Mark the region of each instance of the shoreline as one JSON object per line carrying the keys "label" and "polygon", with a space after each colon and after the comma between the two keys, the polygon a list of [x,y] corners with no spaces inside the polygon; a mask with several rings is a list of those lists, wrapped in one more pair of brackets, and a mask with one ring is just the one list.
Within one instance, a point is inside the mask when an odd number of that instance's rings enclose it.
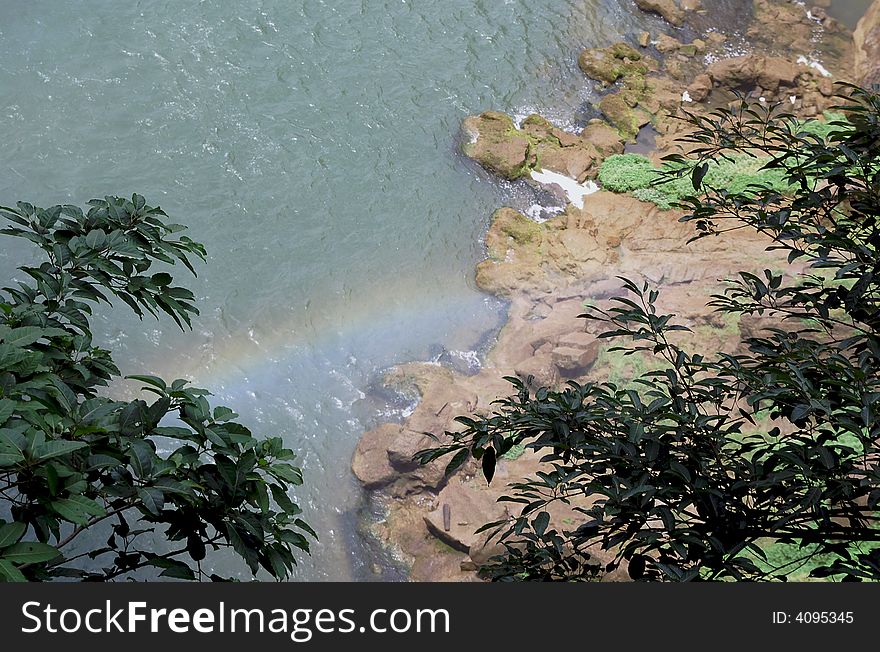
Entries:
{"label": "shoreline", "polygon": [[[603,302],[621,291],[617,274],[647,281],[661,290],[661,306],[693,327],[696,346],[735,351],[741,335],[756,326],[750,323],[727,324],[704,306],[706,297],[728,276],[743,268],[775,263],[760,236],[736,236],[735,248],[729,240],[686,244],[693,228],[677,221],[682,213],[605,190],[584,194],[582,208],[558,183],[540,186],[565,208],[539,222],[509,207],[495,210],[485,241],[489,257],[476,266],[476,282],[482,291],[509,302],[507,318],[477,374],[465,375],[434,363],[415,362],[397,366],[385,374],[384,385],[418,395],[418,405],[402,423],[385,423],[361,436],[351,466],[368,495],[365,513],[381,508],[387,516],[369,525],[370,534],[409,568],[409,579],[419,581],[478,581],[475,570],[501,548],[473,531],[483,524],[509,515],[497,500],[508,482],[518,480],[539,468],[538,457],[529,451],[500,460],[492,486],[486,487],[475,468],[467,466],[446,479],[444,459],[421,467],[411,460],[414,452],[432,446],[431,438],[456,429],[454,417],[490,411],[492,401],[511,392],[503,376],[533,377],[537,386],[587,379],[624,381],[635,365],[651,362],[618,359],[599,343],[594,327],[578,318],[585,302]],[[698,0],[636,0],[641,9],[661,16],[676,29],[630,35],[632,42],[587,49],[578,56],[579,67],[601,93],[596,113],[580,133],[565,132],[534,113],[520,121],[492,110],[463,120],[463,153],[500,179],[531,181],[537,173],[562,175],[588,189],[605,157],[628,151],[644,132],[654,136],[650,159],[672,150],[685,125],[676,119],[682,110],[704,112],[734,100],[732,89],[742,90],[769,103],[788,100],[800,118],[815,118],[833,104],[831,80],[848,79],[858,62],[851,32],[818,8],[774,0],[753,0],[753,21],[744,34],[752,49],[734,57],[719,24],[711,31],[696,32],[687,25],[701,10]],[[576,512],[566,507],[551,515],[554,521],[576,520]],[[667,33],[695,36],[685,44]],[[810,65],[816,49],[821,49],[823,61]]]}

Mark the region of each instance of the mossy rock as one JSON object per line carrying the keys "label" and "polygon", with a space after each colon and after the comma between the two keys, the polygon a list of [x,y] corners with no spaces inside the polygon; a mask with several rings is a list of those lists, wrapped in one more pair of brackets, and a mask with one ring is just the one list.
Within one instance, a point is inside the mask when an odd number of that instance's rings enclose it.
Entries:
{"label": "mossy rock", "polygon": [[528,174],[530,167],[529,163],[532,152],[532,142],[528,135],[517,129],[513,119],[504,113],[489,111],[476,116],[470,116],[463,121],[463,129],[470,139],[462,145],[463,152],[486,168],[507,179],[514,180]]}
{"label": "mossy rock", "polygon": [[605,48],[594,48],[583,50],[578,59],[579,68],[589,77],[606,85],[612,84],[622,77],[632,75],[644,75],[648,72],[649,68],[641,53],[625,43],[620,42]]}
{"label": "mossy rock", "polygon": [[607,94],[599,101],[599,108],[610,124],[614,126],[625,139],[630,140],[634,139],[641,127],[651,122],[651,115],[637,106],[638,102],[632,94],[622,92]]}
{"label": "mossy rock", "polygon": [[511,239],[517,244],[522,245],[538,241],[541,237],[541,226],[537,223],[515,210],[508,208],[503,208],[496,211],[493,217],[492,230],[499,234]]}

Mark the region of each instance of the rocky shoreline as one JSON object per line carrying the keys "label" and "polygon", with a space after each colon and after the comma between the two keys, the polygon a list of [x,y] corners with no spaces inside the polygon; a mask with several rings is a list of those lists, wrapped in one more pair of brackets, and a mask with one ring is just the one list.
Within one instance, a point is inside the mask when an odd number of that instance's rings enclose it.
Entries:
{"label": "rocky shoreline", "polygon": [[[782,266],[765,249],[764,239],[748,234],[687,244],[693,226],[679,223],[681,213],[591,186],[605,157],[630,150],[640,133],[650,132],[655,147],[647,154],[655,160],[672,151],[688,126],[678,118],[685,111],[703,114],[736,100],[734,90],[766,103],[785,102],[800,117],[812,119],[834,104],[832,80],[880,81],[880,0],[876,0],[853,34],[828,16],[824,8],[777,0],[753,0],[752,20],[745,32],[747,53],[731,47],[735,36],[716,29],[691,29],[706,13],[697,0],[635,0],[640,9],[660,15],[672,26],[666,34],[633,33],[631,41],[583,51],[578,58],[579,67],[601,93],[594,118],[578,134],[563,130],[535,114],[518,123],[509,115],[492,111],[465,118],[463,152],[499,178],[531,180],[542,171],[561,174],[583,187],[582,207],[571,201],[553,218],[539,222],[509,207],[496,210],[486,237],[487,259],[476,267],[476,281],[481,289],[510,301],[508,319],[478,374],[464,375],[432,363],[411,363],[391,369],[383,380],[388,387],[418,394],[419,403],[404,423],[384,424],[362,435],[352,462],[352,471],[385,512],[385,519],[370,525],[370,533],[398,553],[415,581],[473,581],[477,567],[499,551],[499,544],[473,532],[484,523],[506,517],[505,505],[496,501],[509,482],[517,481],[539,469],[538,459],[527,450],[500,460],[492,486],[487,486],[474,468],[466,467],[446,478],[445,459],[420,467],[412,456],[458,426],[454,417],[489,411],[494,400],[511,392],[503,376],[514,375],[548,387],[576,378],[625,382],[628,375],[651,360],[624,359],[607,351],[596,338],[595,328],[579,318],[586,302],[601,303],[622,292],[616,275],[645,280],[662,289],[661,307],[692,327],[691,344],[709,351],[735,350],[743,334],[756,326],[748,321],[729,323],[705,307],[706,298],[722,284],[720,280],[742,269]],[[563,507],[551,518],[572,524],[577,513]],[[553,184],[545,187],[565,201],[565,189]]]}

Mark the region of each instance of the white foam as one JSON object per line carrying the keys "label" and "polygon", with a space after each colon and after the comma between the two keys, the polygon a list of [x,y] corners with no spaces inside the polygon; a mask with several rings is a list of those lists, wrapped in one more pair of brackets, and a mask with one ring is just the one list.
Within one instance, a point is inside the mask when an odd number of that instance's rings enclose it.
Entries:
{"label": "white foam", "polygon": [[583,208],[583,197],[597,192],[599,188],[597,184],[590,180],[583,184],[579,184],[576,180],[564,175],[550,171],[542,170],[541,171],[531,170],[531,178],[540,183],[548,185],[554,184],[560,186],[565,192],[570,202],[579,208]]}
{"label": "white foam", "polygon": [[681,100],[684,103],[688,103],[693,102],[693,100],[690,95],[687,89],[682,93]]}
{"label": "white foam", "polygon": [[829,77],[833,75],[819,62],[813,59],[808,59],[806,56],[802,55],[797,58],[796,63],[801,65],[805,65],[816,70],[825,77]]}

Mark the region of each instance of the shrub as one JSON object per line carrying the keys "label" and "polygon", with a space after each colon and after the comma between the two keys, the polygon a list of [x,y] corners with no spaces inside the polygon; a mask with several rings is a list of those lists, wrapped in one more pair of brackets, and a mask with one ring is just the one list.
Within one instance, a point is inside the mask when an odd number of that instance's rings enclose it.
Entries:
{"label": "shrub", "polygon": [[[880,94],[849,86],[845,124],[822,139],[800,129],[795,117],[745,103],[736,111],[718,110],[709,117],[691,116],[695,129],[687,138],[690,155],[669,158],[691,185],[690,196],[682,197],[698,239],[747,228],[767,236],[767,249],[788,253],[788,273],[741,271],[722,294],[712,296],[708,305],[732,319],[758,313],[777,322],[745,338],[738,354],[695,352],[681,346],[677,332],[690,330],[657,309],[658,291],[623,278],[628,293],[582,315],[608,326],[602,337],[616,340],[622,353],[657,355],[667,366],[632,378],[641,391],[604,382],[570,383],[562,390],[532,389],[513,377],[514,394],[497,402],[491,414],[458,418],[464,429],[448,434],[449,443],[416,454],[423,463],[452,453],[452,471],[473,457],[481,461],[484,477],[491,482],[497,457],[523,443],[544,457],[536,474],[511,485],[501,500],[522,506],[517,516],[481,527],[501,537],[507,551],[481,570],[489,578],[501,580],[584,580],[623,566],[634,580],[783,580],[799,565],[813,578],[880,581],[880,288],[880,176]],[[705,182],[717,161],[738,159],[747,154],[770,160],[760,170],[774,175],[766,186],[717,188]],[[552,521],[550,505],[588,496],[593,500],[575,506],[581,520],[573,525]],[[598,549],[613,555],[612,563],[599,565],[593,553]]]}
{"label": "shrub", "polygon": [[[183,328],[197,312],[190,290],[174,285],[170,272],[152,270],[157,261],[168,269],[178,261],[194,273],[191,259],[205,259],[204,247],[181,233],[185,227],[166,223],[165,213],[134,194],[130,200],[114,197],[91,201],[88,213],[69,205],[43,209],[21,201],[16,208],[0,207],[0,215],[9,223],[0,233],[35,243],[45,258],[39,265],[20,268],[28,280],[0,290],[0,514],[12,520],[0,519],[0,581],[47,580],[60,577],[90,580],[142,577],[145,572],[180,579],[224,579],[202,569],[209,550],[232,549],[255,574],[261,567],[275,578],[286,578],[296,561],[295,551],[308,551],[312,529],[297,516],[302,512],[288,495],[289,487],[303,483],[300,469],[291,464],[295,456],[278,437],[257,440],[229,408],[209,406],[206,390],[150,376],[133,376],[149,394],[132,401],[112,400],[101,392],[121,375],[110,352],[93,344],[89,325],[93,305],[117,299],[140,315],[165,313]],[[159,453],[157,438],[172,452]]]}

